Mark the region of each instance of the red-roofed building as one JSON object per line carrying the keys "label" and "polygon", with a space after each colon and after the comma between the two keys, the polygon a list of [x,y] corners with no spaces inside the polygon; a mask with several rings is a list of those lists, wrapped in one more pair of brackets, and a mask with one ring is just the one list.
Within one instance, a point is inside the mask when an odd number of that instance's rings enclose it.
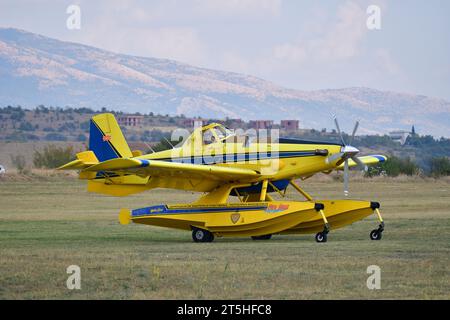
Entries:
{"label": "red-roofed building", "polygon": [[271,120],[251,120],[250,122],[250,126],[251,128],[259,130],[260,129],[270,129],[273,127],[273,123],[275,123]]}
{"label": "red-roofed building", "polygon": [[298,130],[299,126],[299,120],[281,120],[280,127],[285,130],[292,131]]}
{"label": "red-roofed building", "polygon": [[118,119],[118,124],[122,126],[133,126],[131,127],[141,126],[144,116],[140,115],[119,115],[117,121]]}

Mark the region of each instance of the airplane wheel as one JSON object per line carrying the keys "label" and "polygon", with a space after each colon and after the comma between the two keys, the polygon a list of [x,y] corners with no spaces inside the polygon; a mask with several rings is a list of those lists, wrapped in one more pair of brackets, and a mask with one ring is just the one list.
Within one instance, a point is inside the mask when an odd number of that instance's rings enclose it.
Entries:
{"label": "airplane wheel", "polygon": [[382,232],[377,229],[375,229],[370,232],[370,239],[373,240],[381,240],[382,236]]}
{"label": "airplane wheel", "polygon": [[210,232],[206,230],[197,228],[194,228],[192,231],[192,237],[195,243],[196,242],[212,242],[214,239],[214,235]]}
{"label": "airplane wheel", "polygon": [[255,236],[250,237],[254,240],[267,240],[271,239],[272,235],[270,233],[269,235]]}
{"label": "airplane wheel", "polygon": [[315,237],[316,241],[316,242],[320,243],[327,242],[327,233],[322,232],[318,232],[320,233],[317,233]]}

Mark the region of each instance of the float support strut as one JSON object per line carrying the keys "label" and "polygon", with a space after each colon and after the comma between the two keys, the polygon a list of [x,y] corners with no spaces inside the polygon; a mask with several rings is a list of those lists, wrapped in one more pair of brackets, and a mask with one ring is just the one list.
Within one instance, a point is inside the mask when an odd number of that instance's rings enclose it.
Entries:
{"label": "float support strut", "polygon": [[306,192],[299,187],[294,181],[295,180],[290,180],[290,184],[303,196],[309,201],[313,201],[313,198]]}
{"label": "float support strut", "polygon": [[380,206],[381,205],[377,202],[371,202],[371,208],[373,209],[377,216],[380,223],[379,228],[378,227],[379,232],[382,232],[384,229],[384,225],[385,227],[384,221],[379,210]]}
{"label": "float support strut", "polygon": [[382,217],[379,210],[380,206],[381,205],[377,202],[371,202],[370,205],[371,209],[375,212],[380,223],[377,229],[372,230],[370,233],[370,239],[373,240],[379,240],[382,238],[382,234],[384,230],[385,225]]}
{"label": "float support strut", "polygon": [[324,224],[324,228],[323,232],[326,234],[330,231],[330,227],[327,219],[325,215],[323,209],[324,211],[324,205],[320,203],[316,203],[315,205],[315,209],[321,216],[323,220]]}
{"label": "float support strut", "polygon": [[384,222],[382,217],[378,208],[377,209],[376,207],[375,212],[377,215],[380,222],[380,224],[384,224]]}
{"label": "float support strut", "polygon": [[260,197],[260,201],[265,201],[266,199],[267,190],[268,184],[268,180],[263,180],[261,192]]}

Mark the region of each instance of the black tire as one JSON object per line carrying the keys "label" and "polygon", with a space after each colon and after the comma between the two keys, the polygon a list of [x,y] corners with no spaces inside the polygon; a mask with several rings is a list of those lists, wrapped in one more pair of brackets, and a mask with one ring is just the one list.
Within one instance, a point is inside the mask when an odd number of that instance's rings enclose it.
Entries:
{"label": "black tire", "polygon": [[214,235],[210,232],[206,230],[198,228],[194,228],[192,231],[192,237],[194,242],[212,242],[214,239]]}
{"label": "black tire", "polygon": [[270,240],[272,236],[271,234],[267,234],[269,235],[255,236],[250,237],[254,240]]}
{"label": "black tire", "polygon": [[207,234],[208,232],[208,238],[206,242],[213,242],[215,237],[214,238],[214,234],[208,231]]}
{"label": "black tire", "polygon": [[370,232],[370,239],[373,240],[381,240],[382,236],[382,232],[377,229],[375,229]]}
{"label": "black tire", "polygon": [[316,234],[315,238],[316,242],[321,243],[327,242],[327,233],[321,232],[320,232]]}

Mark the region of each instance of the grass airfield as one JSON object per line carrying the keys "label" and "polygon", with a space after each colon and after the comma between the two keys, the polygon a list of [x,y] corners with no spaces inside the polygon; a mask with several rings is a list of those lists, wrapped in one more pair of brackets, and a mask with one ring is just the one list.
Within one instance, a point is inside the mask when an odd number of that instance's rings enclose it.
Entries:
{"label": "grass airfield", "polygon": [[[360,299],[450,299],[450,180],[394,179],[358,179],[350,184],[351,197],[379,201],[387,225],[381,241],[369,241],[369,232],[379,225],[374,215],[347,228],[331,231],[327,243],[319,244],[314,241],[314,235],[274,236],[270,241],[254,241],[244,238],[218,238],[212,243],[193,243],[189,232],[133,224],[126,226],[119,225],[117,215],[121,207],[136,208],[163,203],[180,203],[193,201],[198,195],[181,191],[156,190],[124,198],[117,198],[87,193],[84,182],[74,179],[49,177],[27,181],[14,181],[0,180],[0,299]],[[318,180],[304,181],[303,187],[317,198],[342,198],[342,183],[332,179]],[[81,267],[81,290],[68,290],[66,267],[75,264]],[[381,290],[369,290],[366,285],[368,265],[378,265],[381,269]],[[288,193],[290,200],[299,199],[292,191]]]}

